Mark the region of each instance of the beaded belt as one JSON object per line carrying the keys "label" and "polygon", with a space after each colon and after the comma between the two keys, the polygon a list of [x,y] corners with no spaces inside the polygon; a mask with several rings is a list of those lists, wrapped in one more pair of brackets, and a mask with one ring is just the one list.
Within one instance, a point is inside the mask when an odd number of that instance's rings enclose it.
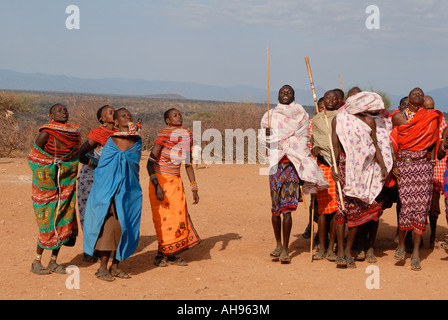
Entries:
{"label": "beaded belt", "polygon": [[404,158],[397,156],[396,159],[397,161],[402,162],[410,162],[422,160],[430,160],[431,156],[431,154],[430,153],[426,153],[425,155],[419,158]]}

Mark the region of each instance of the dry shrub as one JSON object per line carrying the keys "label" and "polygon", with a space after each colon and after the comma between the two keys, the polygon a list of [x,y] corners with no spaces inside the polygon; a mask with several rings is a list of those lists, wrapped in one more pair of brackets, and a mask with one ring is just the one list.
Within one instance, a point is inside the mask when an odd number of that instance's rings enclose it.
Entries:
{"label": "dry shrub", "polygon": [[[260,127],[260,122],[261,118],[266,111],[264,107],[250,103],[236,103],[223,105],[222,108],[210,115],[204,120],[201,121],[201,134],[208,129],[216,129],[221,133],[223,145],[222,146],[222,160],[225,160],[226,151],[233,150],[232,159],[236,161],[237,154],[236,154],[238,139],[233,136],[233,146],[226,146],[226,129],[231,129],[233,130],[240,129],[244,132],[251,132],[257,135]],[[252,162],[256,154],[249,155],[248,148],[250,142],[248,137],[244,137],[244,161],[248,161],[250,156]],[[202,144],[202,149],[209,142],[203,141]],[[254,152],[258,153],[258,143]]]}

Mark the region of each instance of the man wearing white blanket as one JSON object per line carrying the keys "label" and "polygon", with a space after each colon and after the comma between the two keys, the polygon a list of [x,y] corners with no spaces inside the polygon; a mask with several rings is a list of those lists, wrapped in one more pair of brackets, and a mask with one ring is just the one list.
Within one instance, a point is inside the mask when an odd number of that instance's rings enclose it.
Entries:
{"label": "man wearing white blanket", "polygon": [[[260,142],[269,149],[269,177],[272,206],[272,223],[277,244],[275,250],[270,253],[273,257],[277,258],[283,263],[290,263],[290,258],[288,252],[289,239],[292,226],[291,212],[297,209],[298,202],[303,202],[300,185],[303,185],[303,194],[317,193],[317,190],[328,188],[329,185],[322,171],[312,157],[308,145],[308,137],[309,115],[301,105],[295,102],[294,90],[291,86],[285,85],[279,90],[277,106],[265,113],[261,120],[261,127],[267,130],[261,130],[259,136]],[[283,225],[281,220],[283,214]]]}

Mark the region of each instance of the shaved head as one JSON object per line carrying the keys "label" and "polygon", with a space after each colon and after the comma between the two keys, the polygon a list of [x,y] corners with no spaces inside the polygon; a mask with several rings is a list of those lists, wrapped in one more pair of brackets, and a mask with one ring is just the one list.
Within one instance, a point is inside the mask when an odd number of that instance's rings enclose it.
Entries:
{"label": "shaved head", "polygon": [[435,107],[434,101],[432,97],[430,96],[424,96],[423,108],[428,109],[434,109]]}

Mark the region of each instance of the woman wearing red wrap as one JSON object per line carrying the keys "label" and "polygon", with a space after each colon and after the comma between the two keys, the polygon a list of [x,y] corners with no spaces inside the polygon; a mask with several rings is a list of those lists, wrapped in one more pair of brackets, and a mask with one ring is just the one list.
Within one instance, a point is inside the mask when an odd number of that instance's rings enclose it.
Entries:
{"label": "woman wearing red wrap", "polygon": [[[93,173],[98,164],[103,148],[106,143],[108,138],[115,132],[114,127],[114,117],[115,109],[108,105],[103,105],[97,112],[97,119],[102,125],[91,130],[87,139],[80,148],[79,155],[79,160],[83,165],[80,170],[78,180],[77,201],[78,199],[78,211],[81,228],[83,228],[84,222],[85,209],[88,197],[93,184],[94,177]],[[84,260],[90,262],[96,261],[96,258],[90,257],[84,252]]]}
{"label": "woman wearing red wrap", "polygon": [[[31,267],[31,272],[42,275],[54,272],[63,274],[67,272],[64,267],[56,263],[57,256],[62,245],[74,246],[78,230],[75,207],[76,197],[76,179],[78,171],[78,151],[80,143],[80,126],[68,124],[69,114],[66,107],[57,103],[50,108],[49,117],[49,123],[41,127],[27,160],[33,172],[32,189],[32,196],[33,206],[39,230],[36,255]],[[47,269],[41,263],[41,259],[44,249],[53,251]]]}
{"label": "woman wearing red wrap", "polygon": [[396,113],[392,118],[393,129],[391,133],[391,139],[397,161],[399,185],[399,195],[401,206],[398,223],[399,231],[399,243],[394,255],[395,260],[405,260],[405,238],[407,231],[414,231],[414,244],[411,259],[411,270],[421,270],[419,250],[422,235],[425,230],[432,197],[435,155],[439,142],[439,127],[443,114],[437,110],[427,110],[423,108],[424,94],[420,88],[415,88],[410,92],[408,107],[402,112]]}

